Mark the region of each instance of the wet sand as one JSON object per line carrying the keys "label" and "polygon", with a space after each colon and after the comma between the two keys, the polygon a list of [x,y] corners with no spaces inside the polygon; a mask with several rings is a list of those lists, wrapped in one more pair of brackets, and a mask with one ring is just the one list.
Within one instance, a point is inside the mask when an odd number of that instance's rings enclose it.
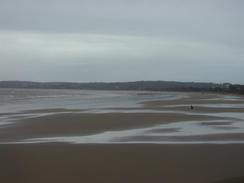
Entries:
{"label": "wet sand", "polygon": [[[206,121],[201,125],[206,124],[214,126],[217,123],[210,120],[217,120],[226,119],[226,117],[218,116],[219,115],[212,116],[207,114],[218,114],[230,112],[240,113],[244,112],[244,108],[236,108],[224,107],[218,108],[216,107],[198,106],[202,104],[206,105],[215,104],[244,104],[244,101],[242,97],[238,96],[230,96],[234,98],[225,99],[225,95],[196,93],[188,93],[185,97],[173,100],[151,101],[143,102],[141,107],[133,108],[114,108],[94,110],[54,108],[23,111],[11,116],[11,119],[14,123],[4,127],[4,131],[0,129],[0,142],[13,141],[20,141],[25,139],[51,137],[75,136],[90,135],[101,133],[108,131],[124,130],[151,127],[155,125],[166,124],[176,122],[199,121]],[[231,125],[227,126],[220,126],[216,128],[227,128],[231,129]],[[194,104],[194,110],[190,110],[189,105]],[[228,122],[222,122],[222,124],[232,124],[231,120]],[[168,129],[161,129],[162,132]],[[234,97],[240,97],[237,99]]]}
{"label": "wet sand", "polygon": [[[93,113],[88,110],[54,109],[44,109],[29,111],[24,111],[9,118],[15,123],[4,125],[0,129],[0,164],[0,182],[9,183],[60,183],[64,182],[111,183],[147,183],[149,182],[158,183],[237,183],[244,182],[244,144],[231,143],[232,140],[240,140],[244,141],[244,133],[238,133],[184,136],[177,136],[174,140],[181,141],[195,141],[199,139],[203,141],[214,140],[220,140],[228,142],[225,144],[152,144],[150,140],[156,141],[166,137],[148,136],[135,136],[129,140],[144,140],[143,144],[115,144],[85,144],[51,143],[16,144],[4,144],[2,143],[20,141],[25,139],[36,138],[66,136],[78,136],[91,135],[108,131],[127,130],[137,128],[145,128],[163,124],[172,124],[176,122],[185,123],[191,121],[205,121],[199,125],[204,127],[219,128],[231,128],[234,120],[232,117],[210,116],[209,113],[244,112],[244,108],[219,108],[195,106],[194,110],[189,109],[189,104],[243,104],[243,100],[227,100],[219,99],[221,96],[214,94],[207,94],[193,93],[187,98],[165,101],[156,101],[144,102],[142,108],[128,108],[106,109],[114,112]],[[175,128],[155,129],[152,132],[163,133],[174,133],[179,129]],[[148,112],[136,112],[132,110],[144,110]],[[1,117],[7,116],[11,114],[2,114]],[[170,105],[184,105],[179,107]],[[158,112],[150,112],[149,110]]]}
{"label": "wet sand", "polygon": [[117,113],[95,114],[69,113],[61,114],[57,114],[39,117],[27,118],[28,119],[17,120],[15,124],[9,126],[4,128],[4,130],[0,130],[0,142],[9,141],[22,140],[28,138],[37,138],[46,137],[65,136],[90,135],[100,133],[107,131],[121,130],[150,127],[159,124],[164,124],[181,121],[182,122],[192,120],[208,120],[221,119],[223,118],[198,115],[190,115],[174,113]]}
{"label": "wet sand", "polygon": [[142,144],[124,145],[126,144],[116,145],[100,145],[96,144],[90,145],[49,144],[48,144],[28,144],[24,145],[0,145],[0,182],[9,183],[65,183],[69,182],[76,183],[80,182],[95,183],[126,183],[149,183],[147,182],[159,183],[163,182],[170,183],[214,183],[214,182],[244,175],[244,163],[243,159],[244,149],[244,145],[162,145]]}
{"label": "wet sand", "polygon": [[176,100],[165,100],[147,101],[141,103],[145,106],[143,107],[162,107],[170,105],[176,105],[183,104],[187,105],[196,104],[238,104],[243,104],[244,100],[244,97],[241,95],[236,96],[238,95],[229,96],[233,98],[225,98],[226,95],[224,94],[205,93],[191,93],[189,92],[187,96]]}
{"label": "wet sand", "polygon": [[207,113],[236,112],[244,112],[244,97],[242,96],[233,96],[233,99],[225,99],[225,95],[224,95],[208,93],[201,94],[203,93],[191,93],[187,96],[189,97],[181,98],[176,100],[172,100],[166,101],[167,100],[150,101],[142,102],[143,107],[149,109],[153,109],[169,111],[189,111],[190,105],[194,105],[194,109],[193,112],[203,113]]}

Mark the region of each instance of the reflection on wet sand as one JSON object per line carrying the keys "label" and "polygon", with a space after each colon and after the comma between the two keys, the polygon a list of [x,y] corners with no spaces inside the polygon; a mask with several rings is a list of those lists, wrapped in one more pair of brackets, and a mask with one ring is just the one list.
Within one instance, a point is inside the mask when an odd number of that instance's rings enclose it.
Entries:
{"label": "reflection on wet sand", "polygon": [[[50,137],[32,138],[21,140],[17,140],[9,143],[30,143],[57,142],[80,143],[155,143],[167,144],[170,143],[240,143],[244,143],[244,138],[242,137],[235,138],[235,141],[231,140],[232,141],[217,139],[219,140],[214,140],[213,138],[206,140],[205,136],[222,134],[223,135],[244,133],[244,128],[243,113],[202,113],[198,114],[190,112],[179,112],[183,115],[194,116],[200,115],[199,120],[183,121],[178,120],[170,122],[165,121],[164,116],[171,114],[174,116],[178,111],[171,111],[171,113],[163,111],[157,111],[145,110],[122,110],[118,113],[112,112],[111,110],[98,112],[97,115],[102,114],[113,114],[115,121],[119,115],[128,114],[132,115],[137,114],[153,113],[161,115],[163,124],[160,124],[156,125],[150,126],[150,118],[148,119],[149,127],[142,127],[136,128],[132,126],[130,129],[122,130],[111,129],[110,131],[103,131],[87,135],[73,135]],[[18,120],[24,120],[41,119],[45,120],[45,117],[56,115],[57,117],[61,114],[70,114],[70,110],[66,112],[62,111],[61,112],[39,113],[19,114],[9,115],[3,123],[2,128],[6,127],[7,128],[15,122],[18,123]],[[76,113],[77,115],[81,114],[94,115],[94,113],[89,113],[81,111],[77,112],[73,111],[72,114]],[[204,121],[200,120],[202,115],[210,118]],[[211,117],[218,117],[220,118],[212,120]],[[200,135],[204,139],[199,138]],[[179,137],[181,138],[174,138]],[[9,142],[2,142],[5,143]]]}
{"label": "reflection on wet sand", "polygon": [[[232,177],[241,177],[244,173],[244,163],[243,159],[244,149],[244,117],[243,98],[239,96],[235,97],[208,93],[167,93],[161,92],[152,93],[96,91],[91,93],[87,91],[32,91],[15,91],[14,96],[0,99],[0,149],[0,182],[11,183],[16,182],[26,183],[33,182],[78,182],[90,182],[94,183],[101,182],[130,182],[137,183],[160,182],[179,183],[183,182],[194,183],[213,183],[219,180],[227,180]],[[192,104],[194,109],[190,110]]]}
{"label": "reflection on wet sand", "polygon": [[[108,102],[103,108],[91,108],[84,109],[84,107],[73,109],[59,108],[47,108],[31,110],[24,110],[7,114],[1,115],[0,120],[1,129],[6,131],[1,136],[1,143],[36,143],[51,142],[84,143],[157,143],[165,144],[170,143],[244,143],[244,138],[240,136],[228,140],[228,138],[206,138],[206,136],[215,135],[232,135],[244,133],[244,104],[243,99],[239,96],[230,96],[211,94],[189,93],[157,93],[116,92],[109,95],[105,92],[99,93],[97,98],[94,92],[90,98],[87,93],[77,93],[71,96],[71,101],[78,96],[83,96],[82,101],[88,102],[86,97],[101,101],[106,100],[110,100],[116,97],[128,100],[133,99],[126,107],[122,107],[116,103],[112,103],[115,107],[108,107],[111,103]],[[194,106],[193,110],[189,109],[190,104]],[[61,99],[60,94],[54,97]],[[68,92],[64,97],[69,98]],[[52,97],[49,93],[48,98]],[[45,95],[40,98],[45,98]],[[32,132],[28,131],[30,128]]]}

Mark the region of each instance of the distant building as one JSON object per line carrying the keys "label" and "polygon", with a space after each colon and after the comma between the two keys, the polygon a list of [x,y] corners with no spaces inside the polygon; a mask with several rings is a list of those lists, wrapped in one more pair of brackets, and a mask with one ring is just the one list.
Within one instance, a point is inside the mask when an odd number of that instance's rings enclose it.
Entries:
{"label": "distant building", "polygon": [[222,87],[223,87],[224,90],[229,90],[232,84],[230,83],[223,83]]}

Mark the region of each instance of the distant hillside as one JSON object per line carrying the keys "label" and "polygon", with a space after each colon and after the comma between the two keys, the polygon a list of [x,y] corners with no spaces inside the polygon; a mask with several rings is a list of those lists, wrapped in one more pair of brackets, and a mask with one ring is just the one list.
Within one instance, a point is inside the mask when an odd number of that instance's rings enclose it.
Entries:
{"label": "distant hillside", "polygon": [[0,88],[25,88],[48,89],[77,89],[100,90],[130,90],[153,91],[208,91],[225,92],[244,93],[244,85],[233,85],[229,83],[222,84],[210,83],[191,82],[159,81],[147,81],[125,82],[112,82],[108,83],[104,82],[79,83],[63,82],[40,82],[18,81],[0,81]]}

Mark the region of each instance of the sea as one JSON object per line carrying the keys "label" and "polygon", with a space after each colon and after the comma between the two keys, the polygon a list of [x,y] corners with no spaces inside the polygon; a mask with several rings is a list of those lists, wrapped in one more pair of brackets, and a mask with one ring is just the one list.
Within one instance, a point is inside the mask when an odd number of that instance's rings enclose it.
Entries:
{"label": "sea", "polygon": [[58,108],[61,109],[94,109],[117,108],[133,108],[140,107],[142,102],[146,101],[161,100],[170,100],[179,98],[184,97],[184,93],[170,92],[156,92],[134,91],[118,91],[78,90],[38,89],[8,89],[0,88],[0,113],[7,113],[18,112],[27,110],[48,109]]}

